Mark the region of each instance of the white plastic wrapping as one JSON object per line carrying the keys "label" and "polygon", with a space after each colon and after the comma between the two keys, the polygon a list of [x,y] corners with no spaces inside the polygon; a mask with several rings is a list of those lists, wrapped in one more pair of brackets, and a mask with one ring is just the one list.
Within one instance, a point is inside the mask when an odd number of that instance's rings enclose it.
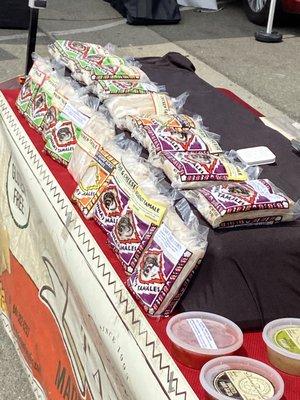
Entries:
{"label": "white plastic wrapping", "polygon": [[111,232],[117,220],[120,216],[137,187],[147,180],[151,176],[150,165],[145,160],[140,158],[136,153],[131,150],[127,151],[122,154],[120,163],[116,167],[111,175],[103,186],[100,191],[99,199],[94,209],[94,218],[101,228],[107,233]]}
{"label": "white plastic wrapping", "polygon": [[123,154],[129,151],[136,152],[136,144],[127,139],[124,139],[123,135],[118,135],[122,137],[111,141],[105,142],[103,147],[97,148],[89,165],[78,184],[71,199],[78,205],[84,216],[88,219],[93,217],[94,208],[99,198],[102,189],[118,164],[121,160]]}
{"label": "white plastic wrapping", "polygon": [[151,83],[147,77],[147,80],[145,81],[141,79],[139,80],[124,80],[120,79],[110,80],[98,80],[91,86],[91,90],[102,100],[106,100],[112,96],[133,94],[137,95],[149,93],[165,92],[165,86],[159,86],[152,82]]}
{"label": "white plastic wrapping", "polygon": [[49,52],[54,59],[58,62],[63,64],[74,73],[79,81],[83,80],[82,79],[78,62],[81,58],[85,60],[90,61],[97,59],[100,57],[104,57],[109,54],[109,50],[99,45],[90,43],[85,43],[77,41],[63,40],[57,40],[48,46]]}
{"label": "white plastic wrapping", "polygon": [[257,179],[261,170],[259,167],[250,167],[239,162],[236,162],[234,157],[231,157],[233,153],[225,155],[225,154],[216,155],[200,152],[161,152],[162,169],[170,180],[173,187],[183,189],[189,189],[202,187],[215,184],[226,181],[245,181],[251,179]]}
{"label": "white plastic wrapping", "polygon": [[[124,58],[111,53],[114,49],[110,46],[103,47],[99,45],[74,41],[67,41],[59,40],[49,46],[49,52],[58,62],[62,63],[71,70],[74,79],[91,87],[94,93],[102,93],[106,90],[105,94],[118,93],[121,89],[116,89],[117,83],[110,83],[103,88],[101,83],[97,84],[97,82],[104,80],[116,81],[121,80],[133,80],[141,82],[149,82],[147,75],[139,68],[140,64],[132,58]],[[136,92],[142,88],[135,87]]]}
{"label": "white plastic wrapping", "polygon": [[162,114],[175,114],[184,103],[186,99],[185,94],[176,99],[170,97],[166,94],[162,93],[148,93],[150,94],[139,95],[138,102],[136,95],[114,96],[105,101],[105,106],[109,109],[110,113],[113,118],[116,125],[121,129],[126,126],[126,122],[125,118],[129,115],[134,116],[149,116],[153,114],[161,115]]}
{"label": "white plastic wrapping", "polygon": [[216,139],[217,135],[211,133],[206,130],[199,124],[188,116],[180,114],[178,115],[168,115],[144,117],[128,116],[126,119],[126,126],[131,131],[132,135],[139,142],[148,150],[150,159],[153,164],[162,167],[162,156],[163,152],[200,152],[216,154],[222,153],[222,150]]}
{"label": "white plastic wrapping", "polygon": [[68,165],[68,170],[76,182],[78,183],[82,178],[98,149],[106,142],[113,140],[115,133],[114,125],[109,121],[104,113],[100,111],[94,113],[86,125],[77,141],[77,143],[75,147],[70,161]]}
{"label": "white plastic wrapping", "polygon": [[168,209],[172,203],[171,199],[158,193],[155,180],[151,178],[140,184],[131,195],[129,200],[115,224],[112,230],[108,234],[108,242],[118,256],[127,274],[132,273],[138,261],[139,256],[153,234],[161,223]]}
{"label": "white plastic wrapping", "polygon": [[[201,262],[205,254],[207,246],[207,239],[208,229],[204,227],[200,227],[195,216],[190,213],[187,215],[188,206],[184,205],[185,213],[188,218],[186,223],[179,217],[174,208],[170,208],[166,214],[162,224],[156,231],[149,242],[144,248],[140,256],[136,267],[128,281],[128,286],[140,302],[147,313],[154,316],[169,315],[175,306],[185,290],[192,276],[195,269]],[[182,200],[178,203],[184,202],[186,200]]]}
{"label": "white plastic wrapping", "polygon": [[[82,90],[72,79],[63,77],[64,76],[58,76],[58,78],[54,85],[50,85],[50,90],[48,90],[49,101],[48,101],[44,118],[40,128],[44,141],[46,142],[48,137],[52,132],[58,119],[59,114],[63,111],[66,105],[71,99],[75,99],[75,102],[79,98],[83,96]],[[80,103],[84,103],[83,99]]]}
{"label": "white plastic wrapping", "polygon": [[52,73],[52,66],[49,60],[41,57],[34,53],[33,56],[33,61],[34,59],[33,65],[21,89],[18,97],[16,101],[16,105],[19,110],[22,114],[25,114],[28,108],[29,104],[34,98],[38,90],[43,83],[46,77]]}
{"label": "white plastic wrapping", "polygon": [[[52,103],[53,108],[56,109],[56,115],[53,122],[44,134],[45,142],[45,150],[57,161],[65,165],[68,165],[77,142],[92,116],[95,112],[92,108],[87,105],[89,99],[88,95],[81,96],[77,92],[75,96],[68,100],[64,97],[60,97],[57,102],[58,104],[54,101]],[[62,107],[60,107],[60,103],[62,103]]]}
{"label": "white plastic wrapping", "polygon": [[220,185],[203,188],[195,190],[187,190],[182,192],[187,199],[196,207],[201,214],[213,228],[228,228],[242,226],[249,226],[272,225],[278,223],[292,221],[300,218],[300,201],[295,202],[285,194],[267,179],[258,179],[241,183],[237,182],[224,183]]}

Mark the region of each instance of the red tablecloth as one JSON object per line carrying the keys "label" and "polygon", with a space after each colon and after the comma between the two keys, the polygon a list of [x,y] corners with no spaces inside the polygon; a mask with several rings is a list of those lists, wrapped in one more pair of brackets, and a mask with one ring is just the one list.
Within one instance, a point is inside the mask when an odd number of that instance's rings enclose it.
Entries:
{"label": "red tablecloth", "polygon": [[[15,90],[3,90],[4,95],[30,138],[62,188],[68,197],[70,198],[76,186],[76,182],[72,178],[66,168],[56,162],[43,151],[44,143],[40,135],[33,129],[29,125],[23,116],[19,114],[15,106],[15,102],[18,92]],[[244,333],[244,344],[238,355],[248,356],[264,362],[268,363],[265,346],[260,332],[252,333]],[[106,242],[106,236],[99,228],[93,220],[86,220],[82,218],[104,253],[115,269],[124,283],[126,280],[126,276],[120,263],[113,251],[108,246]],[[290,376],[284,373],[280,372],[285,382],[285,394],[284,399],[293,400],[300,400],[300,377]],[[194,370],[179,363],[177,363],[182,372],[197,395],[201,398],[204,393],[199,383],[199,371]],[[152,318],[147,317],[149,322],[167,349],[171,351],[169,339],[166,335],[165,329],[168,319],[164,318],[160,319]]]}

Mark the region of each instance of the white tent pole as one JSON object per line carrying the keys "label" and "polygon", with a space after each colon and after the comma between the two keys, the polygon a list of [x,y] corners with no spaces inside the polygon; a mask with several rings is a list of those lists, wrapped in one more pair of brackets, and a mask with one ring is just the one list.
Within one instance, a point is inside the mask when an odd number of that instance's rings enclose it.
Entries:
{"label": "white tent pole", "polygon": [[276,0],[271,0],[269,14],[268,19],[267,30],[267,34],[271,34],[272,32],[274,16],[276,4]]}
{"label": "white tent pole", "polygon": [[272,43],[281,42],[282,40],[282,36],[283,35],[278,32],[273,31],[273,24],[276,5],[276,0],[270,0],[270,4],[267,27],[266,31],[257,31],[255,34],[255,39],[258,41],[268,43]]}

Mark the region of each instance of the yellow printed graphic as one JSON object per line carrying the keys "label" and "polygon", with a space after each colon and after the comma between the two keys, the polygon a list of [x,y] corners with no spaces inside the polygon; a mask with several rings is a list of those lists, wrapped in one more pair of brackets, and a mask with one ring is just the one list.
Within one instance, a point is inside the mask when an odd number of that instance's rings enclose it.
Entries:
{"label": "yellow printed graphic", "polygon": [[228,180],[235,181],[246,181],[248,178],[248,174],[240,168],[237,166],[231,163],[224,160],[222,160],[222,162],[226,170],[228,176]]}
{"label": "yellow printed graphic", "polygon": [[134,213],[142,220],[146,222],[151,223],[157,226],[160,226],[164,216],[167,208],[167,204],[155,201],[146,195],[141,188],[137,188],[132,196],[129,201],[129,206]]}

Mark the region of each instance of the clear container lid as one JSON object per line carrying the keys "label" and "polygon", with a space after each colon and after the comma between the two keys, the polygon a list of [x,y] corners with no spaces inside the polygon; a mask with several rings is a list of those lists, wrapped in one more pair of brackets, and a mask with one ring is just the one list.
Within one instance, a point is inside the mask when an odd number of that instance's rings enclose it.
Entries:
{"label": "clear container lid", "polygon": [[282,355],[292,359],[300,361],[300,318],[281,318],[283,319],[278,319],[271,322],[266,325],[263,331],[263,339],[267,346],[276,352]]}
{"label": "clear container lid", "polygon": [[185,350],[201,355],[207,355],[218,356],[233,353],[241,347],[243,343],[243,334],[240,328],[234,323],[228,319],[219,315],[205,312],[186,312],[174,316],[169,321],[166,328],[167,334],[172,342]]}
{"label": "clear container lid", "polygon": [[220,400],[226,400],[234,398],[242,398],[246,400],[279,400],[283,396],[284,390],[284,383],[279,373],[269,366],[259,361],[246,357],[230,356],[226,356],[212,359],[203,366],[199,376],[201,385],[207,393],[215,399]]}

